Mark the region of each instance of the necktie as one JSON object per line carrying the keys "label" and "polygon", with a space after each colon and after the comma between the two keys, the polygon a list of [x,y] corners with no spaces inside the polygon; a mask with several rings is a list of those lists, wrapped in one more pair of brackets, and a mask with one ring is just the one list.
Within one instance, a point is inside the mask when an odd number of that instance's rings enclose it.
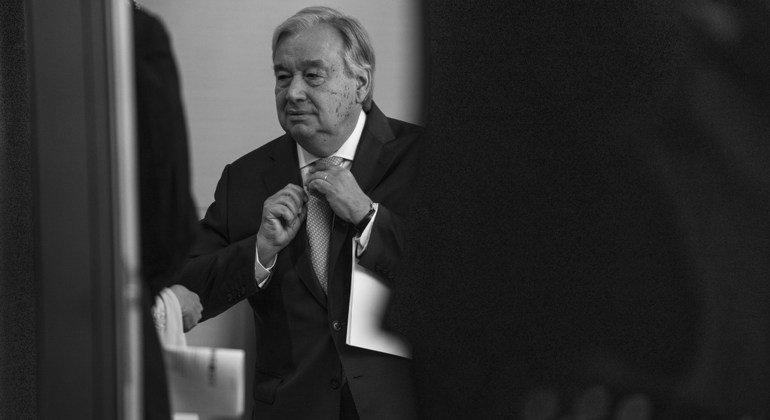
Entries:
{"label": "necktie", "polygon": [[[311,254],[311,261],[316,274],[322,288],[326,293],[328,284],[328,264],[330,237],[332,214],[332,210],[323,194],[315,192],[310,192],[308,200],[307,230]],[[331,165],[340,165],[344,159],[335,155],[318,160]]]}

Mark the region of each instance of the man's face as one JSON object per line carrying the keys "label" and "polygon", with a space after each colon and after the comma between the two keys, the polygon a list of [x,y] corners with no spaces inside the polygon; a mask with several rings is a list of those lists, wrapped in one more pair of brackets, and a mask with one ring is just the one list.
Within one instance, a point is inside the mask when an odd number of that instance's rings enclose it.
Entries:
{"label": "man's face", "polygon": [[279,42],[274,55],[274,68],[276,80],[275,94],[278,117],[281,126],[288,133],[304,148],[315,155],[325,157],[335,152],[344,142],[355,127],[361,108],[361,103],[366,94],[364,87],[368,87],[368,77],[365,73],[356,77],[346,74],[344,61],[342,57],[343,41],[337,30],[322,23],[294,35],[284,35]]}

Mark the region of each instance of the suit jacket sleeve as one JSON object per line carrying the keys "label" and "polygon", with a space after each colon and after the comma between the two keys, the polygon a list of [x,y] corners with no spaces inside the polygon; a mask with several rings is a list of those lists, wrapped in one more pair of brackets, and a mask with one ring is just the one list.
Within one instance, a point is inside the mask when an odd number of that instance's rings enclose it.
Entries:
{"label": "suit jacket sleeve", "polygon": [[256,247],[256,232],[243,238],[232,237],[228,228],[229,208],[229,164],[224,170],[215,191],[215,201],[209,208],[201,224],[201,231],[191,251],[189,258],[182,271],[180,282],[200,296],[203,307],[203,320],[214,317],[258,290],[254,276],[254,270]]}
{"label": "suit jacket sleeve", "polygon": [[405,244],[402,225],[403,227],[404,221],[402,217],[381,204],[373,224],[369,242],[366,249],[360,257],[358,263],[362,266],[381,275],[386,280],[391,283],[395,280],[400,270],[400,261],[405,254]]}
{"label": "suit jacket sleeve", "polygon": [[412,198],[413,185],[418,178],[418,171],[420,163],[419,138],[422,134],[422,128],[408,124],[408,129],[396,133],[397,139],[388,144],[384,153],[393,155],[393,165],[383,179],[373,187],[364,189],[370,198],[379,204],[378,212],[373,224],[370,238],[366,249],[361,255],[358,264],[376,273],[392,287],[402,273],[403,260],[408,253],[406,236],[407,224]]}

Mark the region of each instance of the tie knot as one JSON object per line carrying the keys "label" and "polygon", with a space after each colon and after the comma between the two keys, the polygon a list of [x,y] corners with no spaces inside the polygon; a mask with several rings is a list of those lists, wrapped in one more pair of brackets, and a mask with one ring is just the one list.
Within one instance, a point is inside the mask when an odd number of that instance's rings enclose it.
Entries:
{"label": "tie knot", "polygon": [[342,157],[336,156],[329,156],[318,160],[318,162],[324,163],[331,166],[338,166],[342,163],[344,159]]}

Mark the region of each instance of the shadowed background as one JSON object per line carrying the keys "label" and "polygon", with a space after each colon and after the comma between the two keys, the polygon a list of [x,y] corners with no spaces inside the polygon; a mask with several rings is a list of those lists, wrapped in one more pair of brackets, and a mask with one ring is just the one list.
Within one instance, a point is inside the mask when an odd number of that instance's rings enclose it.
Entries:
{"label": "shadowed background", "polygon": [[408,275],[398,285],[389,323],[412,339],[425,418],[733,418],[769,415],[766,390],[770,388],[770,249],[769,150],[767,18],[767,2],[506,2],[427,1],[428,84],[426,156],[417,196]]}
{"label": "shadowed background", "polygon": [[[486,1],[473,3],[449,0],[426,2],[427,98],[423,121],[429,128],[425,166],[419,189],[410,276],[398,289],[390,324],[413,339],[423,408],[430,418],[553,418],[592,409],[595,419],[626,412],[658,418],[768,416],[770,320],[768,196],[768,45],[766,1],[676,3],[649,1],[579,3]],[[22,1],[5,1],[0,12],[0,97],[0,221],[0,414],[24,419],[36,416],[36,316],[32,250],[28,98]],[[206,206],[222,165],[232,157],[257,146],[251,139],[268,139],[277,134],[271,90],[247,96],[269,101],[262,112],[216,106],[227,115],[266,116],[274,130],[233,137],[223,128],[198,139],[225,154],[211,154],[210,184],[197,183],[198,206]],[[184,86],[191,83],[186,55],[204,57],[205,48],[185,52],[172,28],[182,23],[216,46],[219,39],[199,16],[186,23],[167,19],[179,53]],[[196,117],[191,104],[188,119],[210,127],[205,113]],[[415,121],[392,104],[382,108],[397,117]],[[219,146],[220,137],[239,138],[238,146]],[[389,90],[377,85],[378,103]],[[341,8],[357,16],[361,10]],[[266,58],[267,49],[252,56]]]}

